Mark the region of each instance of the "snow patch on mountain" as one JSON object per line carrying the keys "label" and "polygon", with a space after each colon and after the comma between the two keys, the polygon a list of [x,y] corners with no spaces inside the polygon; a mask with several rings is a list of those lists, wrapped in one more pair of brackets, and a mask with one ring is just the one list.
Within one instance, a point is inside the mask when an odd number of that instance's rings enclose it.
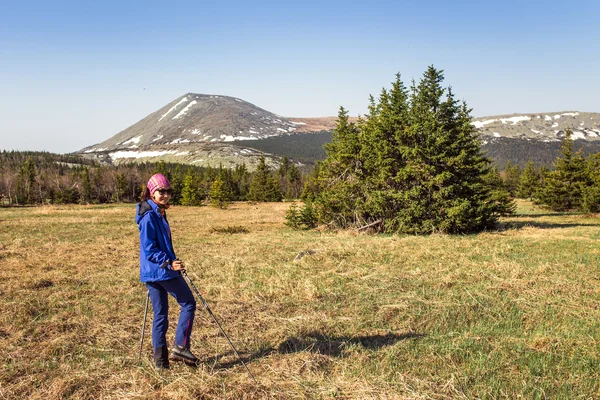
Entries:
{"label": "snow patch on mountain", "polygon": [[586,137],[585,133],[580,131],[574,131],[572,135],[572,139],[574,140],[581,139],[585,139]]}
{"label": "snow patch on mountain", "polygon": [[188,101],[188,97],[186,96],[180,100],[177,104],[172,107],[164,114],[163,114],[159,120],[160,121],[164,118],[170,113],[176,109],[179,105]]}
{"label": "snow patch on mountain", "polygon": [[172,119],[178,119],[182,117],[192,106],[198,103],[196,100],[193,100]]}
{"label": "snow patch on mountain", "polygon": [[141,151],[137,152],[133,151],[120,151],[109,153],[109,157],[113,160],[124,158],[136,158],[153,157],[157,157],[162,156],[168,154],[173,154],[177,151],[170,151],[166,150],[164,151]]}
{"label": "snow patch on mountain", "polygon": [[144,135],[140,135],[140,136],[135,137],[128,140],[120,144],[125,145],[126,145],[130,143],[138,144],[143,136]]}
{"label": "snow patch on mountain", "polygon": [[473,125],[477,128],[481,128],[498,120],[496,119],[492,119],[488,120],[480,121],[475,121],[471,124]]}
{"label": "snow patch on mountain", "polygon": [[509,123],[507,122],[512,122],[512,125],[514,125],[522,121],[528,121],[532,119],[528,116],[514,116],[516,117],[504,118],[500,119],[500,121],[504,124]]}

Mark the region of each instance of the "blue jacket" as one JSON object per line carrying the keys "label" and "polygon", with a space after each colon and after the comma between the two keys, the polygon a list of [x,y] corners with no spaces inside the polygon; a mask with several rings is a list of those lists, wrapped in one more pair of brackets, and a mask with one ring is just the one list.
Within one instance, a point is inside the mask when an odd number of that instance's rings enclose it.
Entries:
{"label": "blue jacket", "polygon": [[138,225],[140,233],[140,278],[142,282],[151,282],[168,280],[180,276],[179,271],[175,271],[171,269],[171,264],[176,258],[171,239],[170,230],[167,219],[161,215],[157,205],[151,199],[138,204],[136,208],[136,221]]}

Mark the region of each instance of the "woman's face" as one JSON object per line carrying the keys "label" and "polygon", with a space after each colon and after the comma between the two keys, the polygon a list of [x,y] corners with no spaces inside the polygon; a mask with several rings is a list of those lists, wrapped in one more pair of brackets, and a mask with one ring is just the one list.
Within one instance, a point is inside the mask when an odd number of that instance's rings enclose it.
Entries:
{"label": "woman's face", "polygon": [[152,199],[155,203],[160,204],[164,206],[168,205],[168,203],[172,195],[172,189],[168,188],[158,188],[152,195]]}

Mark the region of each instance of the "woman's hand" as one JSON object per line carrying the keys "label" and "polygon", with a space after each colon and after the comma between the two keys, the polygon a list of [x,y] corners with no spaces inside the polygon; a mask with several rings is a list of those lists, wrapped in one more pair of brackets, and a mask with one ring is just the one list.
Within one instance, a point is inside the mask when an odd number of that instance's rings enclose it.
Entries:
{"label": "woman's hand", "polygon": [[183,261],[179,260],[176,260],[172,262],[171,266],[172,270],[179,271],[185,271],[185,266]]}

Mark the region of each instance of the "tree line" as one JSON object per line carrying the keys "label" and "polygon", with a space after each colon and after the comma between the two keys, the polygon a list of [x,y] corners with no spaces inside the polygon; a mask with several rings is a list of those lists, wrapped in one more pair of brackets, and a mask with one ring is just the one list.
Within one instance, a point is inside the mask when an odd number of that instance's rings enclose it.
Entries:
{"label": "tree line", "polygon": [[147,180],[155,173],[162,173],[168,177],[174,190],[172,203],[182,205],[198,205],[209,203],[219,207],[226,207],[231,201],[280,201],[284,199],[295,199],[300,196],[305,178],[303,173],[287,158],[283,158],[279,168],[273,170],[267,165],[262,154],[256,171],[250,172],[244,164],[229,169],[221,167],[202,167],[164,162],[118,165],[120,166],[105,165],[73,155],[61,155],[44,152],[1,151],[0,156],[0,205],[77,204],[94,204],[128,202],[138,202]]}

